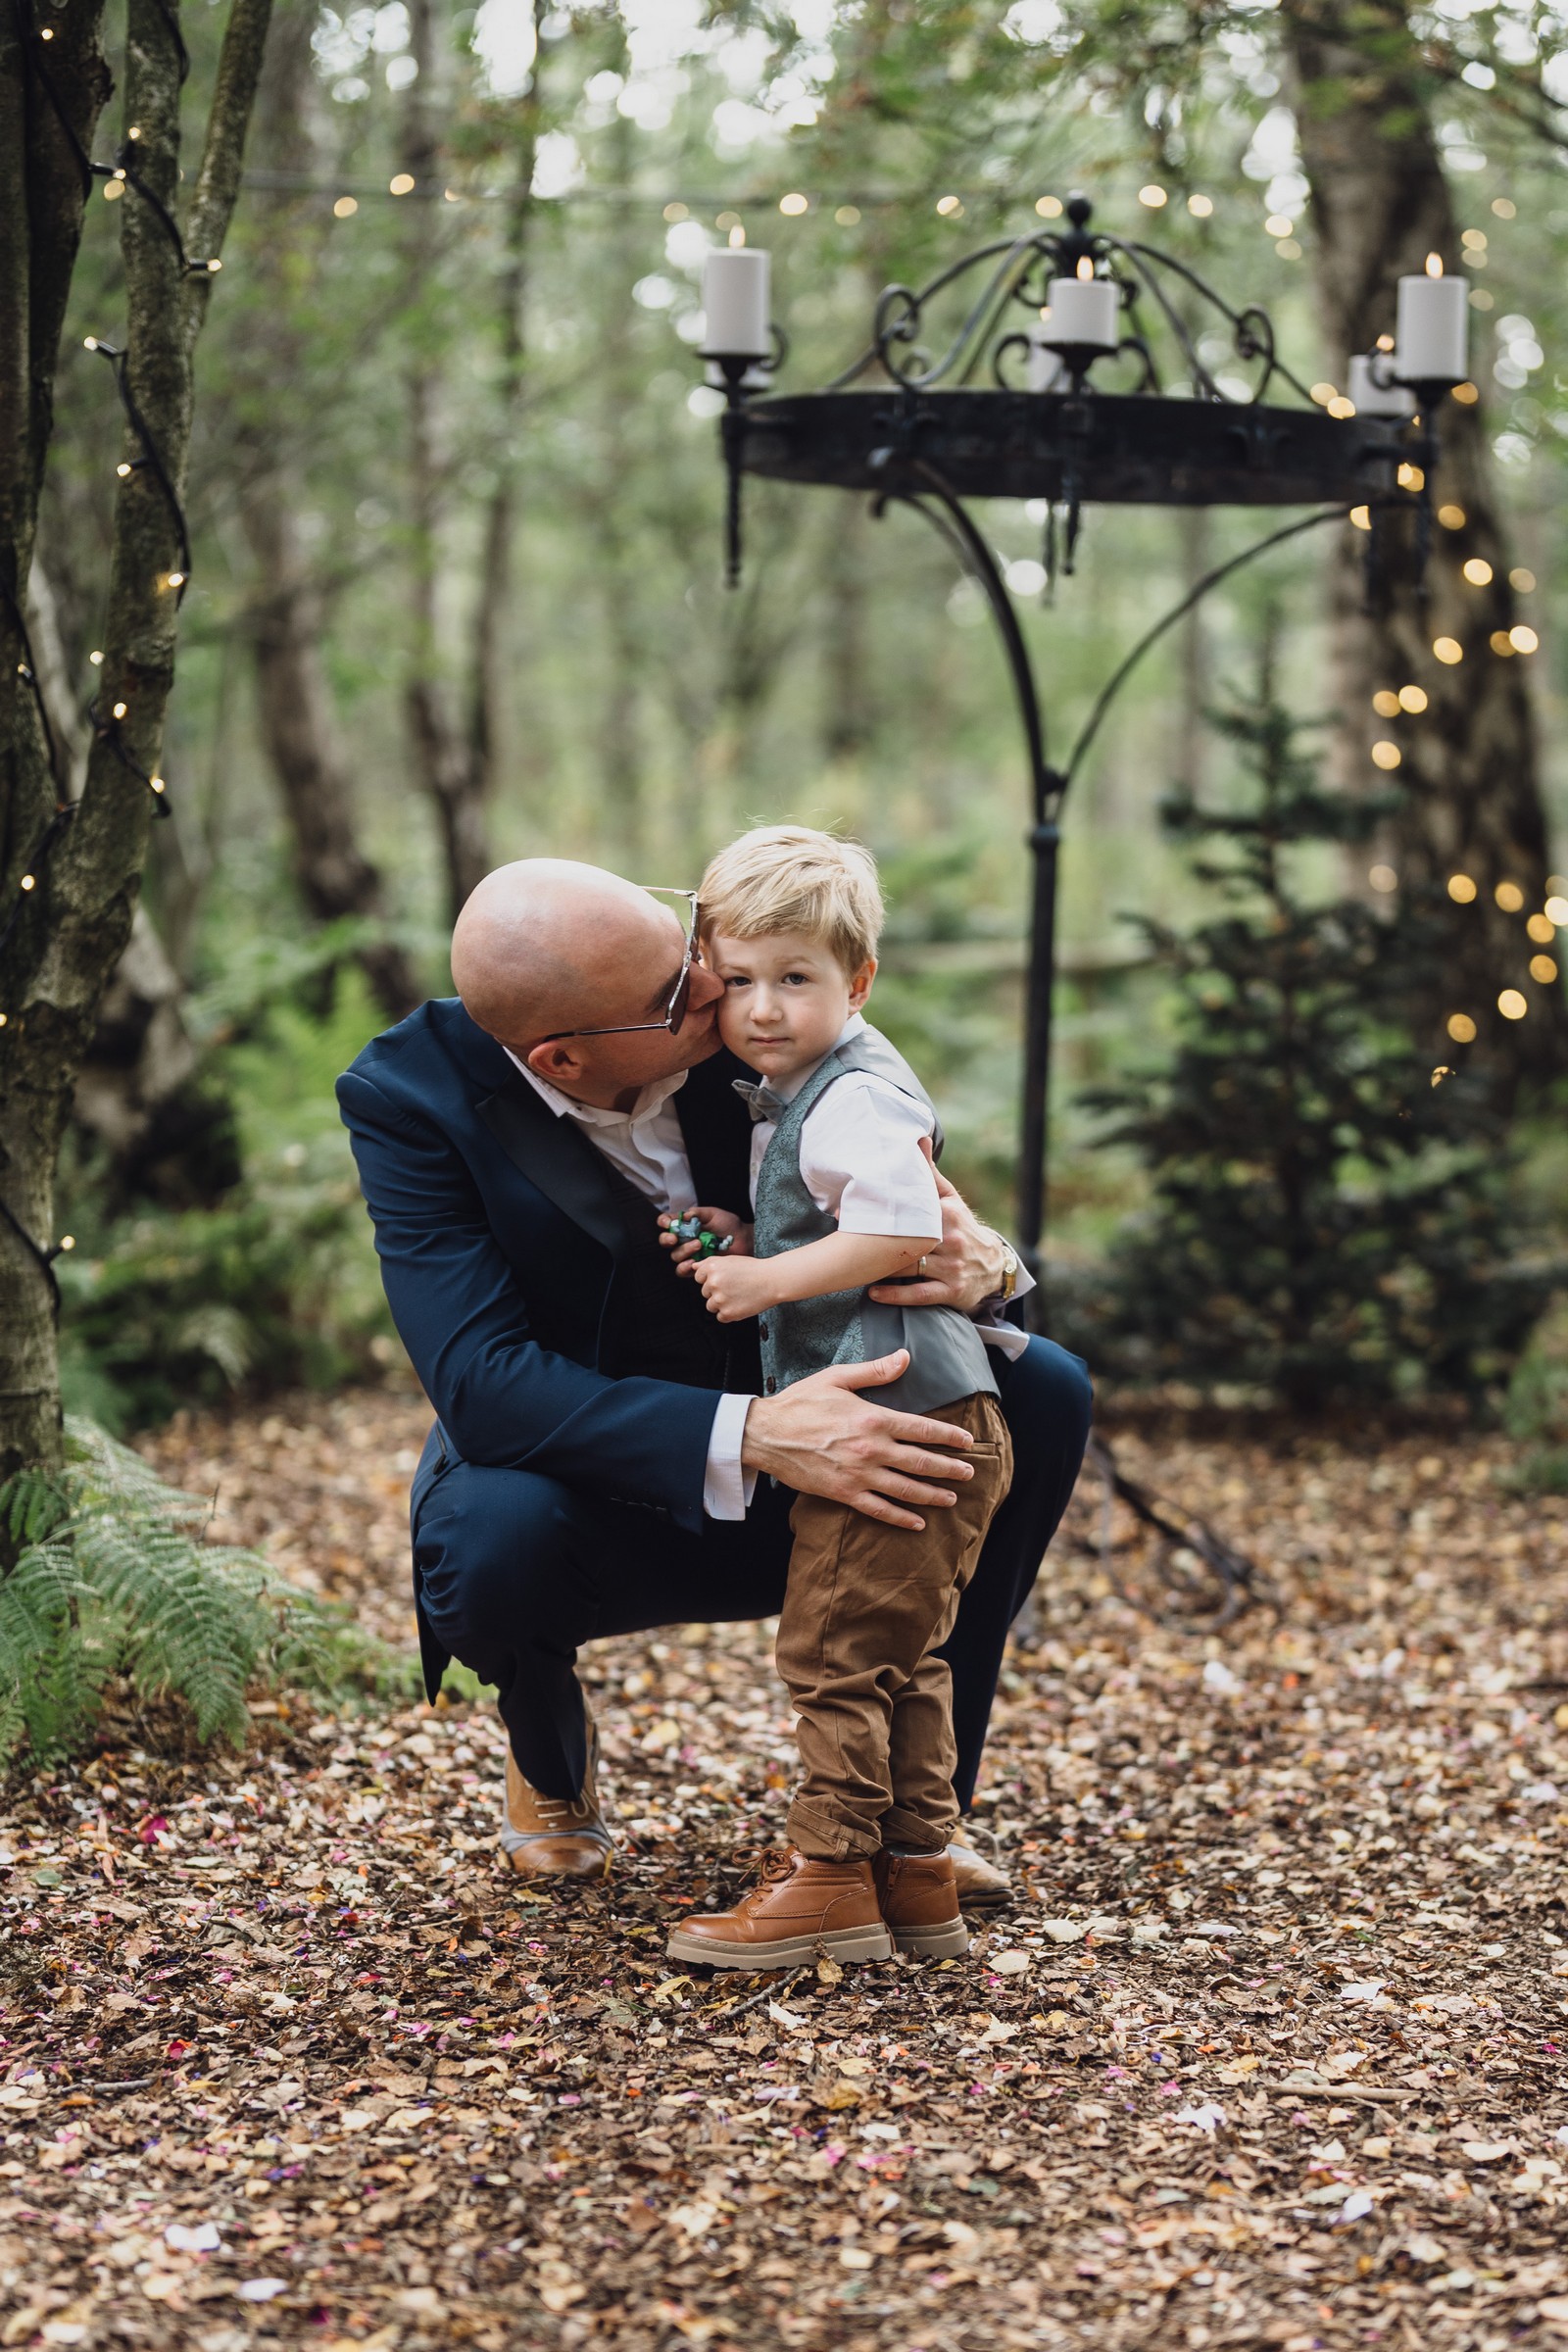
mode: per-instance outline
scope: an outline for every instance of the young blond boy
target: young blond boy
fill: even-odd
[[[720,1322],[757,1317],[767,1393],[828,1366],[906,1349],[909,1365],[878,1401],[961,1426],[974,1441],[953,1475],[957,1499],[914,1530],[887,1526],[847,1506],[800,1494],[790,1514],[794,1541],[775,1658],[794,1704],[804,1776],[788,1814],[792,1844],[731,1913],[687,1919],[668,1938],[672,1958],[753,1969],[793,1965],[821,1945],[842,1960],[961,1952],[968,1946],[947,1845],[958,1825],[949,1670],[938,1654],[1011,1475],[1011,1450],[985,1347],[973,1322],[953,1308],[901,1309],[871,1302],[867,1288],[915,1269],[942,1233],[931,1156],[942,1141],[934,1110],[912,1070],[862,1015],[874,978],[883,908],[873,860],[863,848],[804,827],[751,831],[713,859],[700,888],[703,957],[726,985],[717,1019],[725,1045],[760,1077],[746,1093],[755,1118],[751,1178],[755,1226],[721,1210],[697,1211],[727,1251],[705,1256],[691,1240],[676,1250]]]

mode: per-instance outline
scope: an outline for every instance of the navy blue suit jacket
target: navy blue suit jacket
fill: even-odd
[[[469,1464],[525,1469],[668,1513],[684,1529],[699,1531],[715,1393],[653,1378],[612,1376],[604,1368],[614,1327],[616,1270],[629,1242],[627,1201],[578,1123],[555,1114],[455,999],[432,1001],[369,1043],[337,1083],[396,1327],[452,1447]],[[693,1071],[675,1097],[698,1200],[748,1215],[749,1115],[729,1085],[742,1066],[722,1052]]]

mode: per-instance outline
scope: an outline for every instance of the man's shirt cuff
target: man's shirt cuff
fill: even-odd
[[[982,1303],[973,1316],[983,1341],[1011,1361],[1023,1353],[1028,1345],[1028,1334],[1007,1319],[1005,1304],[995,1297]],[[1037,1287],[1033,1276],[1020,1262],[1013,1298],[1020,1300]]]
[[[704,1514],[716,1521],[743,1522],[755,1493],[758,1472],[744,1468],[741,1457],[747,1414],[754,1399],[750,1395],[726,1393],[719,1397],[712,1424],[707,1460],[703,1499]]]

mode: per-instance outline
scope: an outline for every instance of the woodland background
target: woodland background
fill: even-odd
[[[226,2352],[272,2346],[1024,2352],[1502,2352],[1568,2339],[1568,2010],[1566,1004],[1556,969],[1568,792],[1562,737],[1565,24],[1548,7],[956,0],[329,9],[278,0],[222,273],[192,287],[140,189],[93,181],[48,418],[53,318],[18,223],[70,274],[82,184],[39,75],[65,90],[102,170],[140,127],[198,259],[223,231],[224,187],[173,182],[176,57],[166,0],[111,6],[99,67],[96,0],[24,0],[0,16],[0,627],[25,613],[37,677],[0,673],[0,2341]],[[460,1669],[431,1708],[414,1683],[405,1494],[428,1419],[389,1329],[331,1081],[371,1032],[448,979],[451,908],[490,860],[551,849],[678,884],[740,823],[789,814],[857,828],[880,854],[894,912],[876,1006],[941,1095],[956,1175],[1001,1220],[1011,1189],[1026,875],[1016,721],[979,604],[922,533],[830,494],[750,488],[746,585],[719,587],[720,468],[695,317],[703,248],[739,228],[773,251],[792,388],[822,381],[861,346],[873,297],[1083,186],[1106,223],[1151,233],[1279,321],[1284,357],[1312,383],[1389,325],[1392,276],[1437,246],[1471,276],[1473,398],[1447,412],[1429,597],[1360,615],[1350,534],[1309,537],[1239,578],[1139,671],[1068,804],[1050,1320],[1090,1352],[1121,1468],[1219,1530],[1248,1577],[1229,1596],[1087,1473],[1006,1658],[975,1822],[1016,1888],[965,1958],[698,1984],[662,1957],[680,1907],[730,1899],[778,1832],[792,1746],[761,1626],[671,1628],[585,1652],[618,1833],[608,1882],[530,1892],[499,1856],[495,1710]],[[1023,606],[1058,752],[1128,645],[1257,518],[1091,511],[1079,573],[1040,605],[1041,514],[983,512]],[[172,449],[203,307],[185,503],[192,540],[165,735],[176,535],[86,336],[128,342]],[[226,54],[233,127],[266,0],[193,1],[185,158]],[[149,832],[147,883],[56,1142]],[[60,1458],[49,1278],[59,1281],[69,1436]],[[47,767],[34,684],[64,756]]]
[[[1473,284],[1475,404],[1448,421],[1499,595],[1540,640],[1522,659],[1469,661],[1451,681],[1457,709],[1398,722],[1415,811],[1394,851],[1400,880],[1475,865],[1485,992],[1519,974],[1532,1010],[1512,1032],[1476,997],[1517,1147],[1507,1215],[1549,1255],[1561,1191],[1562,987],[1525,979],[1524,915],[1559,889],[1568,793],[1554,605],[1564,582],[1563,162],[1550,12],[1439,9],[1314,18],[1275,10],[807,3],[791,11],[643,0],[615,9],[395,0],[342,12],[290,0],[274,14],[239,209],[202,341],[187,498],[194,555],[163,761],[172,821],[154,827],[142,910],[78,1088],[59,1208],[68,1402],[121,1428],[237,1387],[337,1379],[395,1359],[329,1083],[371,1030],[448,981],[443,946],[452,909],[488,862],[544,850],[681,882],[741,823],[784,814],[858,830],[882,857],[893,917],[878,1008],[944,1098],[956,1175],[1004,1219],[1014,1145],[1025,886],[1023,774],[1008,688],[977,596],[906,517],[877,522],[840,494],[751,485],[746,584],[721,588],[715,405],[695,356],[702,253],[736,227],[772,251],[791,389],[822,381],[861,345],[877,288],[923,275],[1083,183],[1106,223],[1164,240],[1236,299],[1266,302],[1297,372],[1317,381],[1348,332],[1375,223],[1395,238],[1401,199],[1448,209]],[[1346,557],[1325,534],[1266,559],[1176,631],[1124,695],[1068,808],[1053,1247],[1067,1271],[1106,1265],[1148,1181],[1086,1101],[1173,1035],[1172,982],[1129,915],[1189,929],[1218,905],[1156,814],[1173,786],[1223,805],[1239,791],[1236,754],[1207,713],[1254,696],[1261,655],[1330,782],[1353,795],[1377,787],[1365,631],[1347,612]],[[77,753],[102,627],[118,426],[111,383],[81,338],[113,329],[122,298],[117,183],[94,192],[68,318],[29,612],[48,705]],[[1124,649],[1185,587],[1257,529],[1249,514],[1091,510],[1078,573],[1040,600],[1041,514],[998,503],[982,514],[1022,603],[1058,752]],[[1307,850],[1308,895],[1377,897],[1372,845]],[[1433,608],[1403,602],[1374,657],[1442,625],[1461,545],[1440,530]],[[1437,982],[1407,1007],[1418,1059],[1458,1063]],[[1306,97],[1320,75],[1376,111],[1386,153]],[[200,91],[222,12],[196,8],[184,24]],[[1493,885],[1519,868],[1525,911],[1496,912]]]

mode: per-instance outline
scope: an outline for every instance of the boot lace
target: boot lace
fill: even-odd
[[[557,1799],[534,1791],[534,1808],[548,1832],[564,1832],[591,1820],[591,1808],[584,1799]]]

